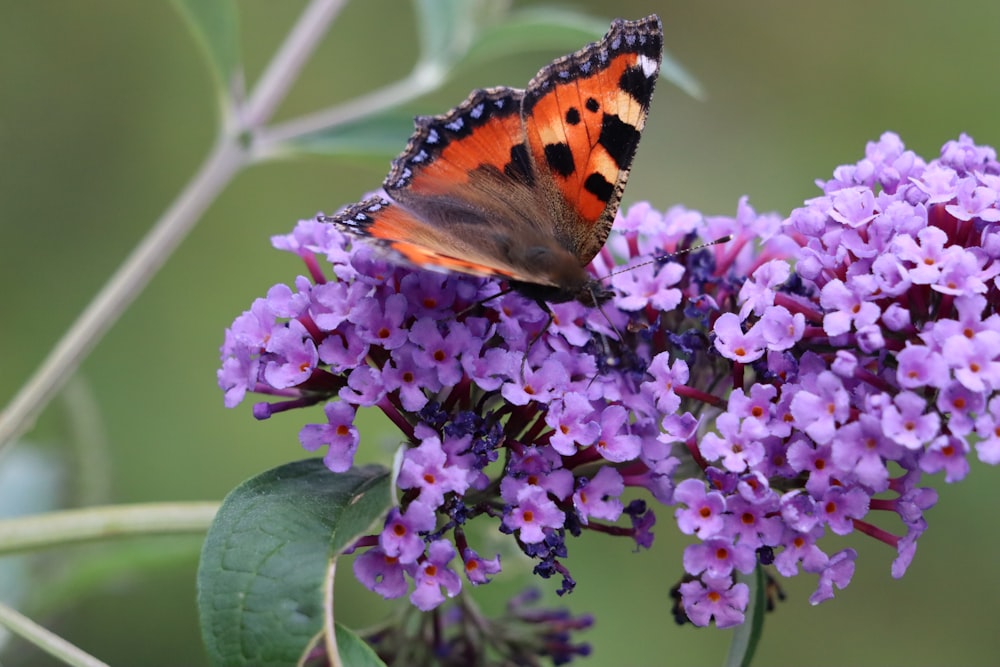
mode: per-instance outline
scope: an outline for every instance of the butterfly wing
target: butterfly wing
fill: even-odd
[[[517,280],[521,278],[521,270],[502,260],[504,251],[497,243],[474,235],[454,234],[454,227],[434,223],[381,196],[374,196],[347,208],[336,215],[323,219],[337,225],[341,230],[374,243],[401,261],[416,267]],[[459,225],[472,226],[466,216]]]
[[[583,264],[589,263],[605,243],[617,212],[648,112],[662,56],[662,27],[659,18],[654,15],[638,21],[615,20],[604,39],[544,67],[530,82],[522,101],[522,112],[531,156],[536,163],[548,167],[542,171],[551,181],[551,187],[561,195],[563,210],[556,218],[559,228],[558,234]]]
[[[475,90],[465,101],[446,115],[416,118],[416,128],[405,151],[395,159],[383,186],[388,197],[361,202],[329,220],[356,234],[374,238],[402,258],[418,266],[507,278],[516,284],[544,286],[543,298],[554,300],[573,298],[589,280],[584,267],[603,246],[614,218],[649,103],[659,62],[662,39],[658,19],[652,17],[636,22],[615,21],[605,38],[540,70],[526,91],[510,88]]]
[[[417,266],[556,285],[546,272],[539,272],[535,260],[546,252],[569,254],[552,239],[551,226],[538,214],[533,165],[527,151],[520,114],[522,90],[510,88],[476,90],[463,103],[445,115],[416,118],[416,129],[405,151],[393,161],[392,168],[383,185],[387,195],[364,201],[328,219],[352,234],[376,239],[381,246],[394,252],[396,256]]]

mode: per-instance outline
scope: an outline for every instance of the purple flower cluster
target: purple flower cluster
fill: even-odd
[[[655,518],[646,501],[623,502],[625,488],[642,488],[658,503],[674,506],[678,529],[697,538],[683,554],[682,608],[695,625],[742,623],[749,591],[735,576],[769,564],[785,577],[807,572],[819,576],[813,604],[850,582],[857,553],[850,547],[829,555],[817,544],[821,536],[861,531],[898,549],[892,575],[903,576],[926,524],[922,513],[936,501],[935,491],[920,486],[922,475],[943,471],[949,483],[966,475],[971,447],[985,463],[1000,463],[1000,294],[1000,168],[993,150],[975,146],[967,136],[945,145],[940,158],[927,164],[886,133],[857,165],[839,167],[817,197],[783,221],[740,203],[736,218],[708,217],[679,207],[662,213],[640,203],[619,216],[609,242],[589,268],[596,277],[606,277],[615,296],[598,310],[572,301],[545,307],[490,280],[394,266],[366,244],[351,243],[331,225],[308,219],[273,244],[303,257],[311,277],[273,288],[227,329],[218,379],[230,407],[249,391],[278,397],[253,409],[259,419],[287,409],[325,403],[325,421],[302,428],[301,443],[310,451],[325,447],[325,462],[334,473],[350,468],[361,437],[354,423],[358,407],[379,407],[406,438],[395,482],[402,496],[379,534],[360,541],[355,576],[386,599],[407,595],[418,609],[432,609],[463,586],[452,565],[457,555],[467,581],[479,585],[500,571],[500,556],[482,557],[471,545],[466,525],[477,516],[492,519],[535,564],[537,575],[562,577],[561,593],[575,585],[565,564],[566,537],[587,529],[630,538],[648,548]],[[906,531],[898,537],[870,521],[873,510],[899,516]],[[684,253],[693,244],[730,235],[733,242]]]

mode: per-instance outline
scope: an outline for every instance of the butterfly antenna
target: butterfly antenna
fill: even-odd
[[[635,269],[644,266],[657,263],[666,258],[675,257],[729,242],[735,237],[731,234],[711,241],[688,248],[679,250],[672,252],[659,255],[650,260],[612,272],[599,279],[602,280],[608,279],[612,277]]]
[[[732,234],[689,248],[658,256],[651,260],[610,273],[598,280],[606,280],[616,275],[630,271],[642,266],[659,262],[666,257],[674,257],[713,246],[725,243],[733,239]],[[619,341],[624,341],[624,337],[604,310],[593,283],[588,286],[593,302],[617,337]],[[618,358],[612,354],[610,345],[605,337],[599,334],[602,346],[606,354],[606,364],[613,366],[618,364]]]

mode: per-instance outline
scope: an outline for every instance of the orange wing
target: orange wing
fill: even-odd
[[[445,115],[416,118],[416,129],[403,153],[395,159],[383,186],[389,198],[378,197],[361,202],[329,220],[357,235],[373,238],[404,260],[421,267],[506,278],[527,293],[527,284],[546,288],[532,293],[554,301],[575,298],[591,280],[584,268],[604,244],[614,218],[647,113],[661,57],[662,33],[659,20],[653,16],[635,22],[615,20],[605,38],[546,66],[532,79],[526,91],[512,88],[477,89],[460,105]]]
[[[336,215],[324,220],[336,224],[343,230],[355,236],[371,240],[401,260],[418,267],[515,280],[524,280],[523,271],[497,258],[499,254],[496,249],[484,244],[468,243],[440,227],[429,223],[383,197],[376,196],[355,204]]]
[[[574,253],[586,264],[603,247],[617,211],[648,112],[662,56],[662,28],[656,15],[634,22],[616,20],[602,41],[556,61],[539,72],[529,85],[521,107],[531,154],[536,163],[545,165],[566,205],[566,215],[561,218],[562,234],[572,240]]]

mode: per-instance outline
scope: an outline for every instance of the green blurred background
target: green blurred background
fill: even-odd
[[[698,102],[661,83],[630,180],[625,202],[648,199],[661,208],[680,203],[713,214],[731,214],[744,193],[759,210],[786,212],[818,192],[812,181],[862,157],[865,143],[891,128],[928,160],[963,130],[983,144],[999,145],[1000,62],[996,49],[1000,4],[991,0],[943,3],[930,0],[704,2],[638,0],[614,2],[567,2],[597,15],[637,17],[656,11],[664,21],[667,49],[703,83],[709,98]],[[2,288],[0,403],[8,401],[77,314],[190,177],[213,141],[216,109],[210,76],[185,25],[168,1],[14,2],[0,2],[0,284]],[[297,219],[337,208],[380,184],[391,156],[360,160],[305,159],[261,165],[237,176],[176,254],[87,360],[72,391],[49,408],[29,438],[53,457],[61,503],[219,499],[241,480],[271,466],[304,456],[295,439],[304,414],[285,414],[257,424],[246,406],[226,411],[214,380],[223,329],[274,282],[288,282],[304,270],[295,257],[269,249],[269,235],[288,232]],[[860,535],[826,543],[830,550],[852,545],[861,553],[852,586],[818,608],[808,606],[813,576],[785,582],[789,600],[768,617],[757,665],[987,665],[1000,663],[998,548],[995,472],[975,464],[969,479],[951,488],[934,479],[942,495],[907,577],[897,582],[888,575],[893,551]],[[125,555],[118,550],[73,548],[34,560],[24,609],[111,665],[203,665],[193,600],[197,539],[131,542]],[[668,592],[681,570],[682,539],[663,510],[653,551],[637,554],[622,540],[589,537],[571,543],[570,567],[580,586],[565,601],[576,613],[593,612],[599,622],[586,636],[596,650],[588,665],[712,665],[722,662],[730,633],[672,625]],[[341,101],[405,75],[416,53],[412,6],[402,0],[354,0],[344,11],[277,116],[285,119]],[[558,52],[539,51],[463,71],[442,90],[418,101],[415,112],[443,113],[475,86],[522,85]],[[247,78],[253,81],[305,4],[301,1],[241,0]],[[344,577],[338,613],[351,626],[379,619],[384,605]],[[509,573],[477,595],[491,608],[532,578],[508,560]],[[369,430],[363,460],[385,461],[396,437],[390,430]],[[6,650],[3,665],[53,664],[16,643]]]

